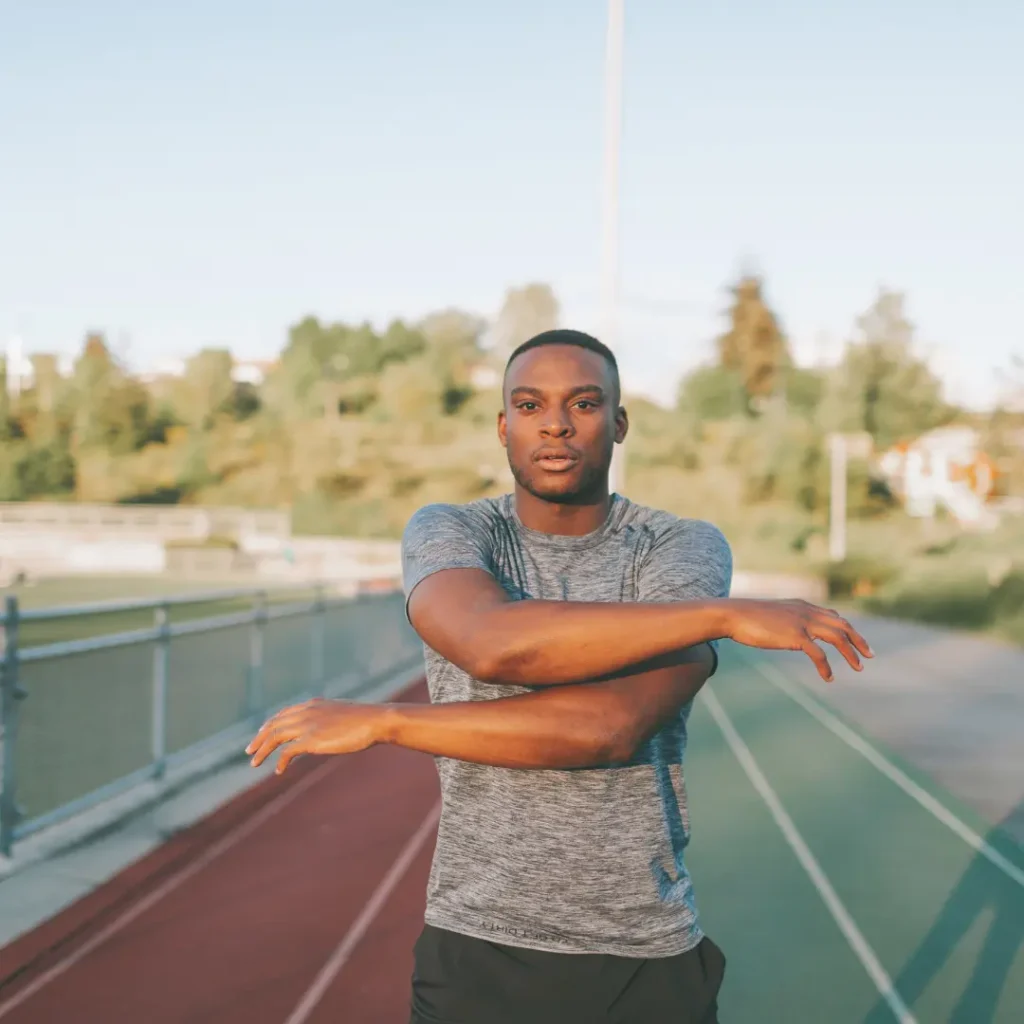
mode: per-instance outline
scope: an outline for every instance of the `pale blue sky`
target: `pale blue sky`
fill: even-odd
[[[569,325],[597,328],[605,0],[365,0],[361,2],[201,0],[159,5],[123,0],[0,0],[0,339],[20,334],[29,350],[74,350],[88,327],[104,328],[140,366],[211,343],[227,343],[241,356],[264,357],[280,349],[288,325],[309,311],[330,318],[378,320],[458,304],[492,316],[508,285],[547,279],[557,288]],[[908,291],[911,313],[959,398],[980,401],[992,393],[993,370],[1024,349],[1024,124],[1024,5],[1002,0],[735,2],[696,5],[668,0],[627,0],[622,194],[623,364],[632,383],[664,395],[680,370],[706,356],[727,281],[748,257],[766,274],[772,300],[803,359],[837,345],[882,283]]]

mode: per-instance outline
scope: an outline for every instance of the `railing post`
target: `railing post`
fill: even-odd
[[[312,692],[319,695],[323,695],[327,684],[325,663],[326,647],[326,608],[323,585],[318,584],[315,588],[315,593],[311,631],[311,670],[312,674],[311,685]]]
[[[159,779],[163,777],[166,766],[166,723],[168,700],[168,681],[170,644],[169,611],[167,603],[163,603],[155,609],[155,626],[158,631],[154,653],[152,687],[152,773],[154,778]]]
[[[254,598],[250,631],[250,647],[247,703],[250,717],[254,722],[258,722],[265,708],[264,677],[264,644],[267,614],[267,596],[265,591],[259,591]]]
[[[0,641],[0,736],[2,740],[2,758],[0,762],[0,855],[10,858],[14,837],[14,830],[22,815],[16,801],[16,762],[15,758],[19,702],[27,695],[18,683],[18,639],[19,611],[17,598],[11,594],[5,599],[2,637]]]

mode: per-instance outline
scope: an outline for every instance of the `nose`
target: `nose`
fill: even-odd
[[[561,438],[569,436],[573,431],[572,422],[564,409],[552,409],[541,428],[542,435],[550,437]]]

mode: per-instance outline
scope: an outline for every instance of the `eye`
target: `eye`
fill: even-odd
[[[597,407],[597,403],[591,400],[587,399],[582,399],[576,403],[577,407],[585,410]]]
[[[517,408],[523,411],[533,411],[536,407],[536,403],[529,401],[525,401],[518,404]]]

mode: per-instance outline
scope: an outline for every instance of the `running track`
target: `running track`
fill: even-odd
[[[730,958],[721,1020],[797,1024],[882,1024],[893,1021],[1017,1024],[1024,1020],[1024,851],[998,823],[954,797],[837,714],[803,662],[785,656],[765,662],[730,649],[718,677],[693,712],[688,770],[694,837],[688,856],[705,924]],[[351,758],[300,763],[283,779],[269,779],[172,841],[51,921],[0,951],[0,1024],[56,1021],[251,1024],[405,1024],[412,945],[420,928],[437,802],[436,774],[430,758],[392,749],[375,749]],[[839,685],[859,685],[839,672]]]

